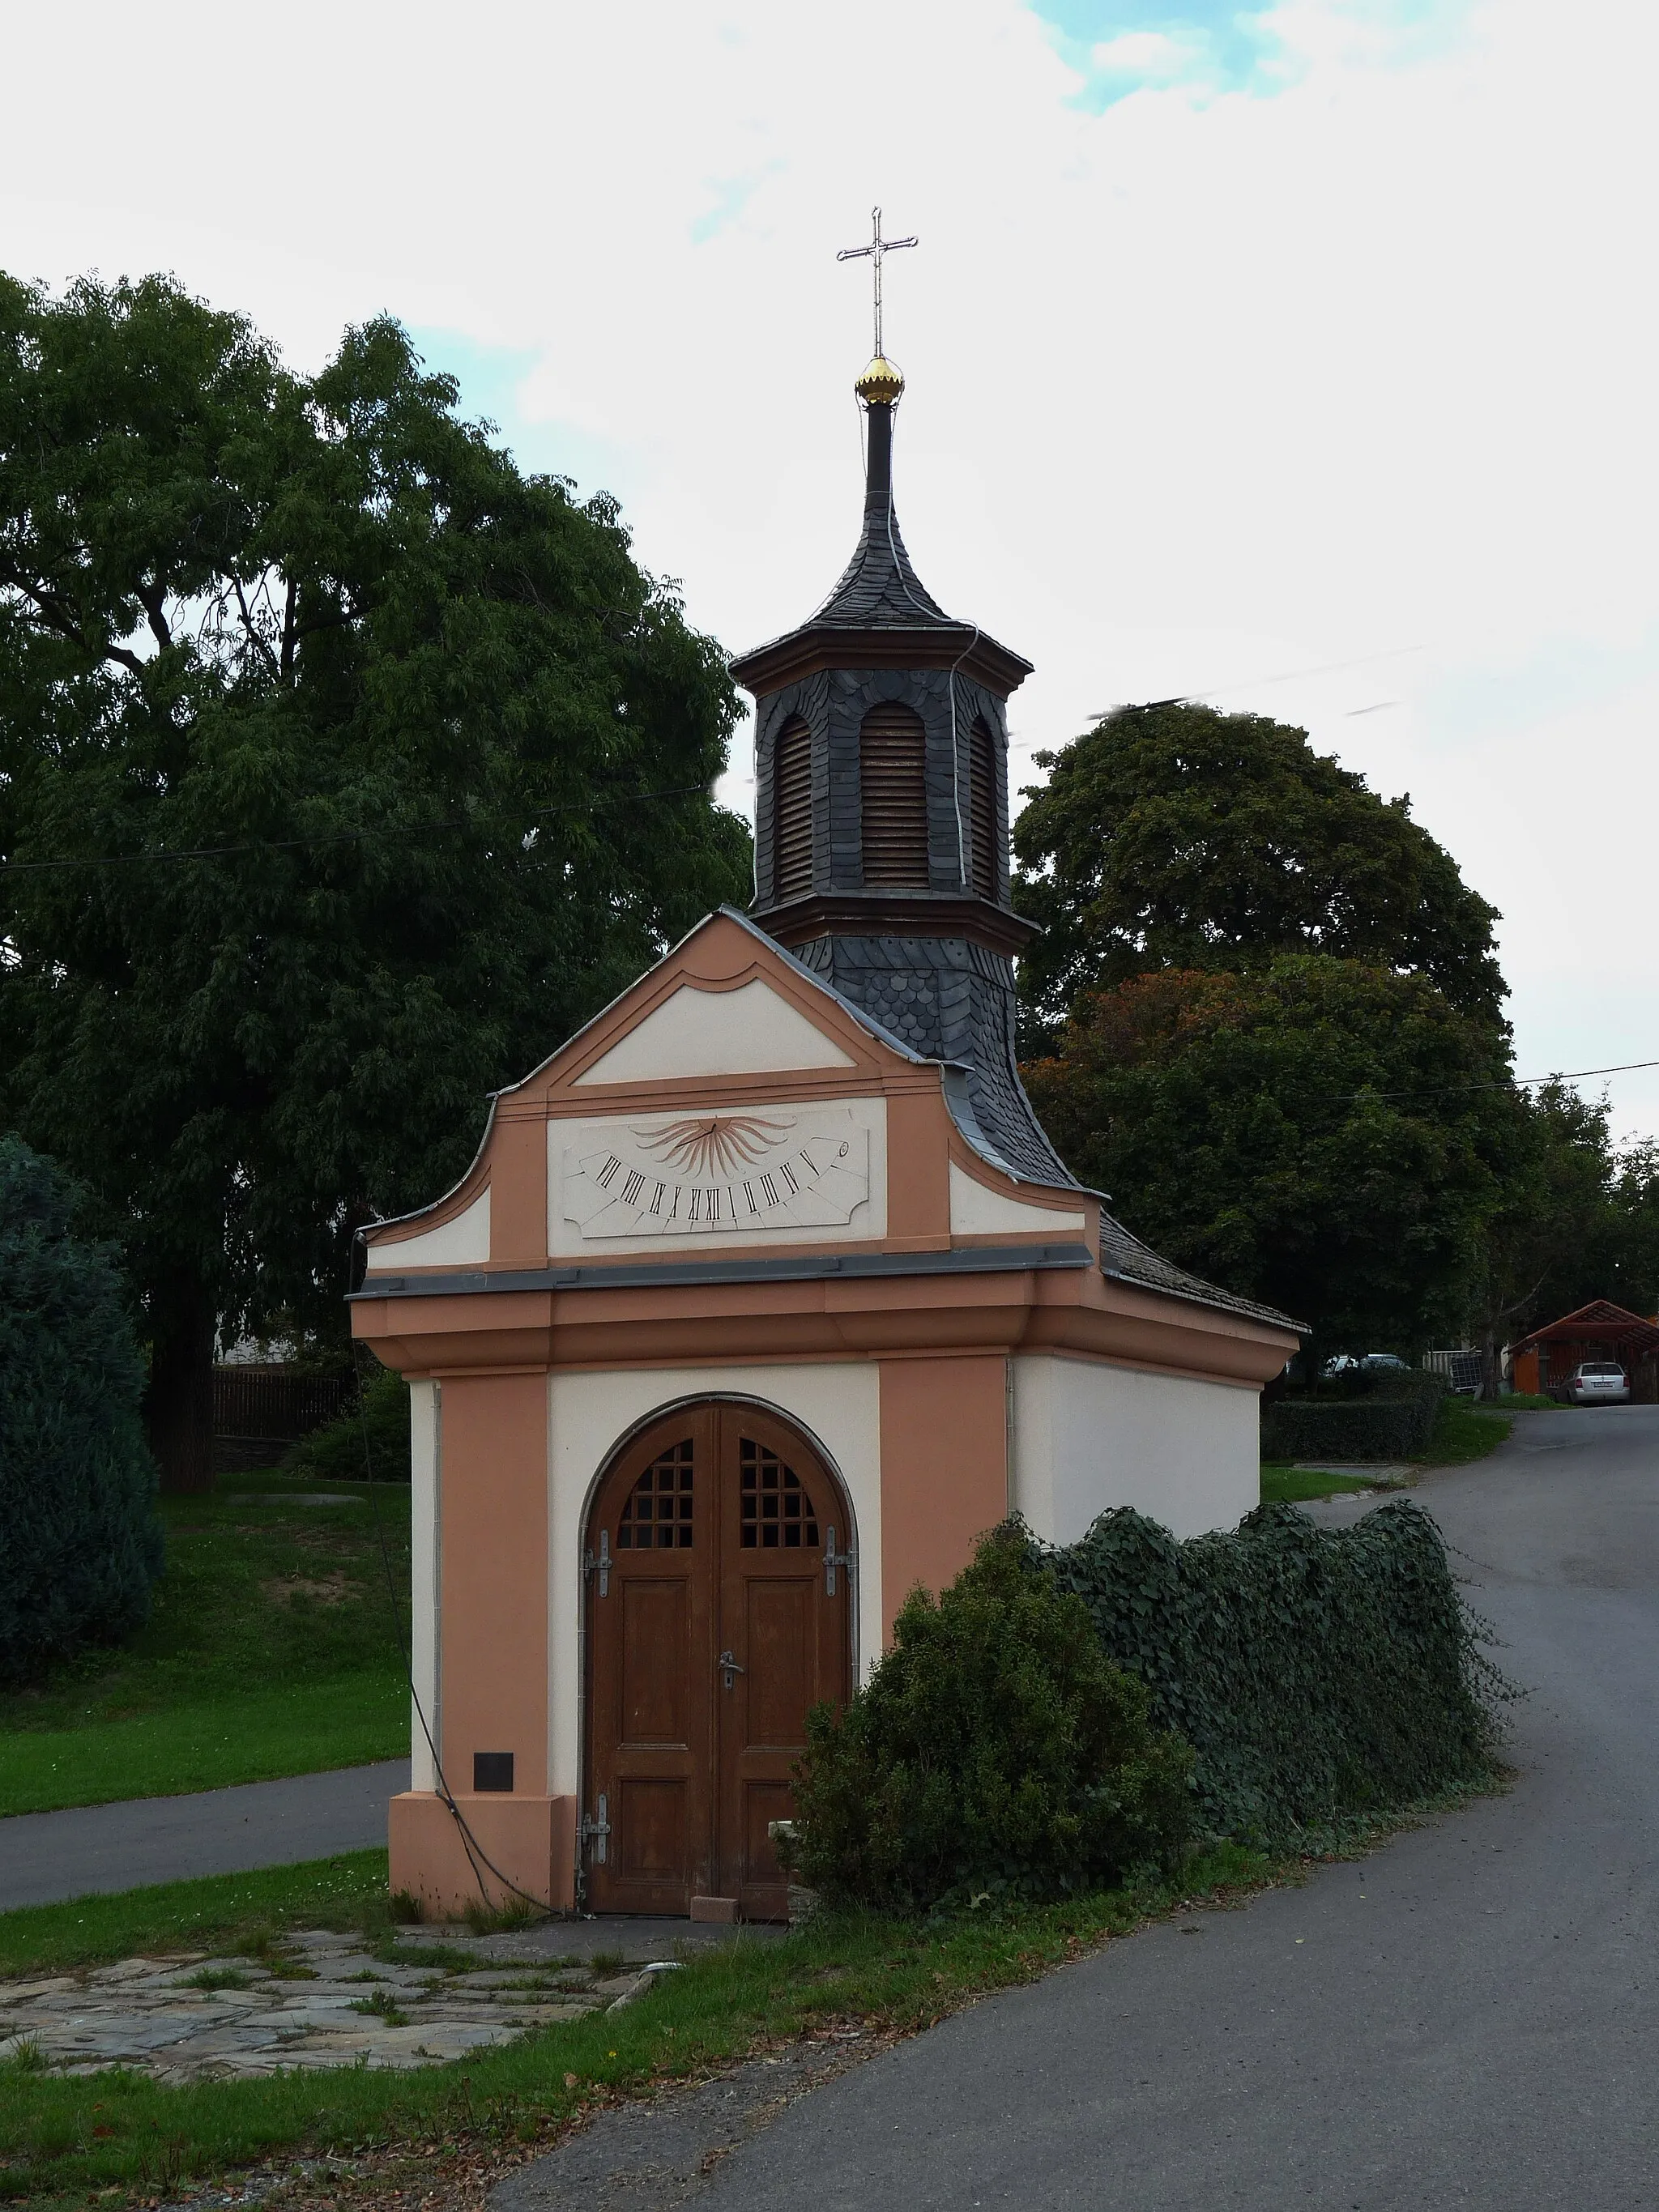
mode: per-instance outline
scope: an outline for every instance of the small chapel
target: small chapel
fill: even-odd
[[[421,1212],[365,1231],[353,1334],[410,1383],[413,1432],[412,1787],[390,1803],[391,1881],[435,1915],[526,1897],[555,1910],[766,1920],[785,1917],[787,1881],[774,1848],[812,1704],[845,1700],[880,1656],[908,1592],[949,1583],[988,1528],[1018,1513],[1042,1540],[1075,1540],[1106,1508],[1132,1504],[1182,1537],[1233,1525],[1258,1502],[1258,1394],[1298,1346],[1294,1323],[1182,1273],[1130,1235],[1054,1152],[1021,1088],[1014,1051],[1014,961],[1033,932],[1010,902],[1006,704],[1030,664],[928,594],[907,554],[893,504],[892,436],[905,380],[881,350],[857,381],[867,448],[862,530],[842,580],[806,623],[733,662],[757,711],[756,898],[709,916],[610,1006],[493,1102],[483,1144],[462,1182]]]

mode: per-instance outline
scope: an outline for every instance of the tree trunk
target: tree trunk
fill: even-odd
[[[150,1447],[160,1468],[161,1490],[169,1493],[200,1493],[212,1489],[213,1370],[216,1318],[198,1283],[177,1279],[155,1301],[149,1377],[145,1400],[145,1420]]]
[[[1494,1401],[1501,1393],[1500,1343],[1497,1327],[1489,1324],[1483,1331],[1480,1395],[1483,1400]]]

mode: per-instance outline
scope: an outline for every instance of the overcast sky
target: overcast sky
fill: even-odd
[[[618,495],[646,566],[681,580],[691,618],[736,650],[802,620],[837,575],[859,518],[859,424],[850,383],[870,350],[867,264],[834,258],[866,237],[872,201],[921,246],[888,263],[888,349],[907,372],[896,473],[905,536],[930,591],[1037,664],[1012,704],[1016,772],[1114,702],[1188,693],[1286,718],[1416,813],[1499,908],[1521,1075],[1659,1057],[1652,967],[1659,805],[1654,228],[1659,13],[1648,0],[1306,0],[1253,14],[1203,0],[891,0],[862,11],[792,0],[474,1],[467,9],[354,0],[238,11],[179,0],[161,17],[64,0],[4,11],[7,130],[0,144],[0,265],[48,282],[167,269],[217,304],[246,309],[302,368],[326,358],[344,324],[389,309],[530,465]],[[1659,1132],[1658,1071],[1611,1079],[1615,1132]],[[746,809],[753,786],[745,732],[723,791]]]

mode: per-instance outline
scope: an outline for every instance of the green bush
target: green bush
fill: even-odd
[[[1282,1399],[1263,1407],[1261,1426],[1261,1456],[1274,1461],[1318,1459],[1358,1462],[1382,1462],[1410,1458],[1428,1450],[1445,1385],[1439,1376],[1420,1372],[1395,1374],[1363,1391],[1340,1384],[1311,1397]]]
[[[360,1405],[318,1429],[293,1447],[280,1462],[281,1472],[325,1481],[410,1482],[411,1471],[410,1395],[406,1385],[398,1373],[380,1368],[363,1386]]]
[[[808,1746],[795,1788],[799,1826],[790,1854],[799,1877],[833,1901],[908,1911],[989,1889],[1041,1897],[1103,1887],[1142,1861],[1173,1864],[1183,1851],[1190,1818],[1188,1747],[1149,1725],[1147,1692],[1105,1659],[1084,1605],[1034,1571],[1022,1532],[1005,1528],[984,1539],[974,1562],[938,1600],[913,1590],[896,1620],[893,1646],[842,1715],[821,1705],[808,1718]]]
[[[115,1643],[144,1623],[163,1555],[162,1531],[154,1508],[156,1474],[143,1441],[139,1409],[144,1370],[110,1255],[72,1232],[70,1189],[57,1169],[13,1137],[0,1137],[0,1680],[20,1680],[88,1643]]]
[[[1437,1525],[1416,1504],[1403,1499],[1376,1508],[1348,1529],[1324,1531],[1292,1505],[1262,1505],[1233,1533],[1212,1533],[1183,1541],[1128,1508],[1104,1514],[1077,1545],[1031,1553],[1060,1589],[1085,1603],[1107,1656],[1146,1683],[1153,1726],[1179,1732],[1195,1749],[1194,1787],[1203,1823],[1213,1831],[1276,1846],[1346,1814],[1392,1809],[1487,1778],[1492,1769],[1500,1678],[1476,1645],[1480,1626],[1462,1605]]]

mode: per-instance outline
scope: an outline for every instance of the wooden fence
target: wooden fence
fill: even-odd
[[[275,1443],[293,1443],[347,1411],[356,1400],[356,1379],[350,1375],[307,1374],[277,1366],[229,1365],[214,1369],[213,1425],[215,1437],[257,1438]]]

